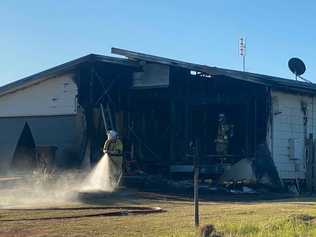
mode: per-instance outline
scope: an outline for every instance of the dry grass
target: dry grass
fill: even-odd
[[[195,229],[193,226],[193,207],[190,199],[184,198],[176,198],[168,196],[145,193],[132,194],[117,196],[110,198],[99,197],[93,200],[85,200],[86,204],[80,203],[71,204],[71,206],[89,206],[93,205],[117,207],[121,205],[142,206],[159,206],[168,211],[164,213],[145,215],[135,215],[111,217],[86,217],[75,219],[63,219],[28,221],[18,221],[20,219],[35,218],[56,217],[83,214],[81,215],[101,212],[103,210],[73,210],[69,211],[55,210],[39,210],[35,211],[11,210],[0,210],[0,236],[121,236],[144,236],[148,237],[155,236],[191,237],[195,236]],[[226,200],[225,202],[215,201],[201,202],[200,210],[201,214],[201,224],[213,224],[217,230],[227,236],[316,236],[316,225],[313,218],[316,217],[316,209],[315,200],[303,198],[272,201],[262,201],[242,202],[242,198],[237,201],[232,201]],[[5,219],[12,219],[17,221],[3,222]]]

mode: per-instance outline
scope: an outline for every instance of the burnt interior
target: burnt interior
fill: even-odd
[[[199,139],[201,151],[200,161],[202,165],[217,165],[222,163],[216,155],[215,146],[215,141],[217,133],[218,115],[223,112],[226,116],[227,122],[234,125],[234,133],[229,146],[229,157],[224,162],[232,164],[243,158],[255,159],[255,153],[257,145],[265,143],[269,110],[268,91],[265,86],[231,78],[219,75],[207,75],[184,68],[170,66],[169,87],[164,87],[136,89],[132,87],[133,73],[143,69],[116,64],[104,63],[89,63],[80,67],[77,73],[76,80],[79,89],[78,100],[86,119],[86,139],[91,141],[91,162],[95,162],[99,159],[106,136],[100,104],[105,108],[109,106],[112,119],[112,129],[118,130],[124,145],[124,160],[136,160],[139,166],[143,171],[153,173],[168,173],[172,165],[192,165],[192,157],[188,155],[190,142],[195,139]]]

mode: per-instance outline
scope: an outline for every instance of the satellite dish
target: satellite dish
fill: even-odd
[[[291,58],[288,62],[288,66],[292,73],[296,75],[294,76],[299,76],[299,77],[306,71],[306,67],[304,63],[301,59],[297,58]]]

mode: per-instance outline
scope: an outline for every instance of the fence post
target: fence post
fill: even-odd
[[[198,227],[199,225],[199,196],[198,198],[199,190],[199,182],[198,184],[199,178],[199,163],[200,147],[199,140],[196,140],[195,143],[194,163],[194,211],[195,227]]]

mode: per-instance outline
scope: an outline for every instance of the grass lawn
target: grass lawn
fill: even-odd
[[[156,214],[118,216],[108,217],[104,216],[61,219],[60,217],[76,216],[100,213],[105,211],[101,209],[55,210],[10,210],[0,209],[0,236],[126,236],[175,236],[195,236],[195,229],[193,225],[193,206],[190,198],[149,193],[137,193],[129,191],[109,197],[99,196],[71,203],[59,204],[58,207],[103,207],[108,206],[114,208],[108,211],[112,211],[121,206],[131,206],[162,207],[167,212]],[[313,198],[302,198],[267,201],[254,200],[246,201],[242,196],[237,198],[214,199],[208,201],[204,200],[200,202],[201,225],[208,224],[213,224],[217,230],[227,236],[316,236],[316,216],[316,206]],[[40,218],[55,217],[57,219],[44,220]],[[24,220],[32,218],[38,220]]]

